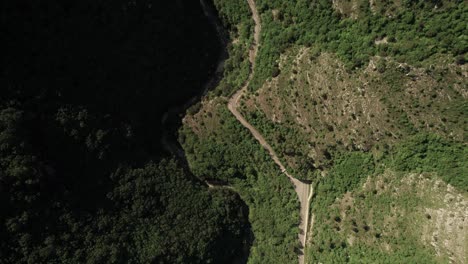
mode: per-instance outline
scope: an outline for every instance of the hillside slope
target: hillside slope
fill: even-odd
[[[287,170],[300,179],[311,181],[315,190],[311,204],[310,229],[305,249],[296,248],[295,253],[306,252],[306,263],[336,263],[365,261],[372,263],[406,262],[411,263],[464,263],[466,235],[439,224],[454,215],[451,223],[460,230],[465,229],[466,193],[468,189],[468,171],[466,139],[468,108],[467,70],[465,60],[468,49],[467,34],[463,21],[467,19],[467,7],[464,1],[297,1],[290,2],[258,0],[256,4],[262,21],[261,43],[248,91],[241,97],[239,111],[271,147]],[[225,105],[228,99],[249,77],[244,71],[253,37],[253,28],[237,6],[243,2],[218,0],[214,1],[231,34],[230,59],[221,84],[199,104],[189,110],[180,133],[180,140],[188,154],[189,164],[197,176],[220,179],[250,189],[248,193],[267,190],[265,185],[252,184],[250,163],[255,160],[255,168],[260,166],[257,154],[249,150],[262,148],[241,130],[235,119],[226,115]],[[268,243],[264,236],[276,237],[274,232],[266,232],[252,221],[255,236],[263,237],[254,244],[251,261],[256,262],[259,256],[271,256],[276,247]],[[440,191],[428,192],[423,190],[436,185],[441,186]],[[278,210],[278,204],[269,203],[263,209]],[[455,196],[458,203],[450,203],[445,197]],[[428,220],[428,212],[435,214],[436,221]],[[257,219],[258,213],[251,209],[251,217]],[[273,255],[291,254],[290,249]],[[275,175],[268,175],[269,181],[276,182]],[[244,28],[250,28],[250,35],[245,34]],[[401,195],[395,194],[392,190],[402,190]],[[274,192],[275,197],[282,195]]]

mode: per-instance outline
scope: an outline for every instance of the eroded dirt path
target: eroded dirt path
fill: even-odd
[[[252,16],[255,23],[254,36],[254,44],[249,53],[249,59],[252,65],[252,69],[247,81],[244,86],[231,97],[228,103],[228,108],[240,123],[247,128],[259,143],[267,150],[274,161],[279,167],[282,173],[288,177],[293,184],[300,202],[300,212],[301,222],[299,228],[300,228],[299,239],[303,248],[305,247],[307,235],[310,198],[312,197],[311,186],[298,180],[288,173],[273,149],[256,128],[249,123],[241,114],[238,110],[239,102],[240,99],[247,90],[249,84],[253,77],[255,69],[255,61],[258,51],[260,43],[261,21],[254,0],[247,0],[250,8],[252,12]],[[304,254],[299,254],[299,263],[304,264]]]

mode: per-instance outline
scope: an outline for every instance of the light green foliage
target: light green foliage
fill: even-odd
[[[373,180],[366,180],[366,188],[362,188],[364,181],[350,189],[348,194],[343,193],[335,198],[327,201],[321,198],[328,196],[322,190],[318,193],[313,205],[315,220],[314,230],[312,234],[313,240],[307,253],[309,261],[327,263],[446,263],[436,258],[432,248],[426,246],[421,243],[422,226],[430,221],[425,216],[422,206],[427,205],[427,201],[414,195],[414,189],[404,189],[404,183],[400,182],[401,177],[393,174],[383,177],[377,177],[369,175]],[[394,191],[394,188],[400,188],[397,195]],[[342,183],[341,178],[336,184]],[[336,177],[331,173],[329,177]],[[361,175],[366,175],[364,171]]]
[[[149,164],[143,168],[133,170],[125,169],[117,171],[112,177],[118,182],[117,187],[107,195],[111,201],[118,205],[119,213],[118,219],[111,220],[108,227],[114,232],[127,229],[132,248],[124,248],[129,256],[136,254],[135,262],[146,263],[157,261],[184,263],[215,263],[242,256],[241,250],[242,240],[246,238],[247,226],[247,208],[242,208],[237,195],[228,190],[208,190],[199,183],[187,179],[187,175],[177,165],[174,161],[162,161],[158,164]],[[112,221],[117,221],[117,226],[111,227]],[[133,219],[138,219],[137,223],[133,223]]]
[[[312,211],[316,219],[314,229],[312,233],[313,241],[308,251],[308,257],[312,262],[335,263],[349,262],[356,263],[445,263],[448,259],[435,257],[435,253],[431,247],[422,244],[421,237],[423,232],[422,225],[429,225],[430,216],[425,213],[424,207],[441,206],[436,200],[445,196],[429,190],[433,186],[419,187],[416,182],[403,177],[409,173],[432,173],[461,189],[466,191],[467,165],[466,154],[467,148],[459,143],[449,142],[435,135],[418,134],[397,145],[387,153],[384,159],[373,159],[371,155],[358,152],[334,157],[334,164],[324,178],[317,182],[316,192],[312,205]],[[380,168],[390,168],[401,172],[393,173]],[[375,170],[374,162],[379,165],[379,169]],[[444,248],[443,256],[448,254]]]
[[[321,179],[315,179],[316,190],[314,196],[314,201],[312,204],[312,211],[316,214],[329,214],[329,206],[338,198],[345,194],[346,192],[351,191],[362,184],[366,177],[373,173],[374,166],[372,156],[368,154],[357,152],[353,152],[348,154],[345,154],[337,158],[336,162],[327,175]]]
[[[329,172],[329,176],[325,177],[319,182],[318,193],[323,192],[327,194],[322,197],[327,197],[331,202],[336,198],[357,187],[361,184],[363,179],[374,172],[374,162],[371,155],[369,154],[358,152],[353,152],[338,156],[333,159],[334,164]]]
[[[390,16],[379,13],[372,13],[369,7],[369,3],[365,3],[359,17],[354,19],[343,16],[333,9],[331,1],[314,1],[298,0],[290,2],[259,0],[257,4],[262,13],[262,44],[257,61],[258,70],[252,83],[252,87],[255,91],[262,85],[264,81],[271,77],[280,54],[294,44],[307,45],[319,45],[322,50],[338,54],[350,70],[364,65],[372,55],[394,56],[398,61],[416,64],[426,60],[436,53],[447,53],[454,56],[465,55],[468,47],[467,33],[464,21],[467,21],[467,7],[464,1],[453,2],[449,1],[442,1],[438,3],[423,1],[412,1],[395,10],[395,14]],[[381,45],[376,45],[374,41],[387,37],[388,43]],[[274,17],[273,10],[278,10],[280,15]],[[438,4],[437,10],[433,7]]]

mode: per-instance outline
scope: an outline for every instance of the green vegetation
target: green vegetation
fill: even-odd
[[[250,72],[250,65],[248,53],[253,40],[252,34],[254,25],[253,21],[251,17],[251,12],[248,6],[247,1],[243,0],[224,1],[222,0],[214,0],[214,4],[219,13],[221,19],[224,25],[230,33],[230,39],[233,40],[228,46],[229,57],[224,63],[224,74],[223,78],[215,89],[211,93],[211,95],[220,96],[220,95],[229,96],[233,94],[240,87],[244,84]]]
[[[344,65],[337,56],[327,53],[317,54],[315,48],[295,47],[287,51],[281,59],[281,73],[273,80],[266,82],[263,88],[253,94],[246,96],[241,103],[241,110],[248,120],[260,130],[292,172],[299,177],[310,180],[314,174],[310,170],[327,168],[332,163],[330,153],[338,151],[349,151],[358,150],[380,152],[401,140],[420,132],[436,133],[449,140],[462,141],[466,134],[465,117],[467,103],[463,96],[464,79],[461,68],[456,65],[446,65],[448,58],[442,57],[434,61],[435,65],[427,69],[399,63],[390,58],[373,57],[368,67],[351,72],[347,72]]]
[[[315,167],[314,160],[309,158],[301,152],[303,148],[305,152],[308,146],[304,146],[304,138],[301,132],[288,125],[282,124],[281,125],[269,122],[264,113],[257,110],[256,111],[248,113],[247,117],[251,124],[268,136],[269,142],[271,142],[274,149],[279,150],[278,153],[280,159],[288,161],[285,165],[289,165],[288,170],[293,172],[296,177],[305,180],[311,180],[315,177],[314,172]],[[324,160],[322,166],[330,162],[330,158],[328,150],[324,150],[323,155]]]
[[[253,21],[251,17],[251,13],[246,1],[214,1],[224,23],[230,31],[232,44],[229,48],[230,58],[226,61],[224,76],[219,85],[203,104],[198,105],[197,110],[191,109],[185,119],[184,125],[179,132],[179,141],[184,148],[192,172],[201,179],[216,180],[228,184],[238,193],[248,206],[250,211],[249,218],[252,228],[254,239],[249,258],[249,263],[297,263],[297,253],[301,250],[298,239],[299,207],[297,198],[288,179],[280,172],[267,153],[256,141],[245,128],[243,128],[227,109],[227,101],[213,96],[219,95],[230,96],[244,84],[251,70],[248,58],[248,51],[252,44]]]
[[[403,177],[387,172],[383,178],[372,176],[372,180],[366,182],[366,188],[361,187],[365,179],[360,184],[345,194],[343,193],[334,199],[330,199],[329,189],[318,186],[312,209],[315,219],[315,225],[312,234],[313,240],[307,252],[309,261],[327,263],[449,263],[444,251],[444,258],[440,257],[436,258],[435,253],[430,244],[422,244],[421,239],[424,226],[430,224],[424,212],[424,207],[431,203],[429,201],[440,194],[429,193],[425,195],[426,200],[415,195],[416,190],[399,182]],[[331,173],[327,176],[334,179],[339,184],[343,181]],[[399,188],[398,194],[395,193],[394,188]]]
[[[4,5],[1,33],[7,48],[3,50],[0,108],[0,263],[217,263],[242,262],[257,263],[295,263],[301,248],[298,240],[299,204],[291,183],[279,170],[269,155],[227,109],[227,98],[243,86],[252,70],[249,60],[254,23],[246,0],[212,0],[231,39],[222,80],[202,103],[197,103],[189,110],[179,134],[179,140],[185,151],[191,172],[164,153],[160,145],[160,120],[167,108],[192,97],[214,70],[219,43],[196,1],[159,2],[142,0],[115,3],[85,0],[73,4],[57,1],[29,4],[11,1]],[[446,263],[450,257],[464,263],[462,230],[468,187],[468,167],[466,142],[466,68],[468,8],[465,1],[417,0],[394,1],[256,0],[262,23],[261,41],[250,91],[241,103],[241,111],[271,144],[294,176],[313,181],[315,192],[312,208],[314,223],[311,242],[304,252],[310,262],[337,263]],[[208,188],[200,180],[216,180],[228,186]]]
[[[255,90],[261,87],[266,79],[271,78],[278,66],[276,62],[281,54],[289,47],[295,45],[318,46],[321,50],[338,54],[345,63],[348,69],[364,66],[372,55],[393,56],[397,61],[418,64],[428,59],[435,54],[450,54],[454,57],[464,57],[468,48],[468,41],[464,24],[467,19],[467,7],[464,1],[405,1],[404,5],[394,7],[393,14],[385,14],[385,3],[393,1],[375,1],[378,5],[373,12],[369,5],[369,1],[353,0],[360,7],[358,19],[350,18],[345,9],[342,14],[333,8],[331,1],[317,1],[297,0],[292,2],[261,0],[256,1],[262,16],[262,43],[257,62],[258,68],[251,86]],[[374,41],[387,38],[385,44],[376,45]]]
[[[29,151],[31,146],[16,134],[10,134],[18,128],[11,122],[6,125],[3,121],[8,118],[17,122],[19,114],[14,115],[10,110],[8,116],[2,115],[1,167],[2,193],[1,197],[2,213],[0,220],[2,224],[1,259],[6,263],[24,262],[28,263],[51,262],[68,263],[73,262],[100,263],[104,262],[117,263],[129,262],[140,263],[158,262],[185,263],[217,263],[227,261],[243,255],[241,245],[249,243],[245,239],[248,235],[247,213],[237,195],[228,191],[209,191],[198,182],[191,180],[189,175],[180,169],[174,161],[162,161],[157,164],[151,163],[139,169],[120,168],[110,176],[108,186],[112,186],[109,190],[99,193],[94,189],[82,190],[82,194],[76,194],[69,184],[56,181],[47,171],[52,169],[45,162]]]
[[[390,167],[396,170],[401,171],[430,172],[434,172],[441,176],[444,181],[460,189],[468,192],[468,149],[465,144],[457,143],[452,143],[436,135],[429,134],[420,134],[400,143],[395,147],[396,149],[388,162]]]
[[[315,223],[306,253],[309,263],[446,263],[450,257],[460,258],[460,244],[452,243],[459,232],[445,234],[428,215],[427,210],[462,212],[466,209],[442,202],[448,194],[455,195],[440,179],[457,187],[457,192],[466,190],[467,152],[464,142],[466,135],[466,87],[464,63],[468,45],[465,25],[467,9],[464,1],[326,1],[275,1],[257,0],[256,4],[262,19],[261,43],[251,90],[241,101],[241,112],[265,137],[294,176],[313,181],[315,192],[311,209]],[[259,262],[260,256],[266,257],[262,262],[283,263],[284,248],[291,248],[292,243],[272,243],[268,238],[276,238],[276,230],[293,223],[286,215],[278,218],[284,222],[265,231],[260,224],[259,214],[268,219],[274,214],[281,214],[280,193],[272,192],[272,182],[277,180],[275,168],[263,150],[227,111],[225,98],[212,96],[186,117],[180,136],[192,170],[198,177],[223,180],[235,188],[250,207],[250,218],[256,239],[250,261]],[[232,76],[245,80],[245,75],[233,73],[247,62],[247,51],[227,69],[217,95],[231,96],[236,87],[225,85]],[[237,11],[241,9],[237,1],[215,1],[220,10],[231,17],[230,30],[244,23]],[[453,248],[444,247],[428,230],[436,230],[449,240]],[[234,43],[240,40],[233,36]]]
[[[299,213],[299,207],[296,195],[289,180],[280,172],[267,153],[250,134],[248,130],[242,127],[227,109],[225,101],[218,99],[203,108],[211,107],[209,111],[204,113],[204,109],[195,116],[187,116],[186,123],[180,132],[180,140],[186,152],[190,167],[195,175],[201,178],[216,179],[229,183],[239,194],[248,206],[250,211],[249,218],[255,239],[250,254],[249,263],[296,263],[299,246],[298,236]],[[188,126],[196,120],[197,125],[204,126],[201,130]],[[216,126],[216,130],[211,130],[208,125]]]
[[[333,158],[334,164],[325,177],[316,180],[316,191],[312,205],[312,210],[316,222],[312,235],[313,239],[308,252],[309,260],[313,262],[354,263],[444,263],[449,260],[445,258],[450,254],[447,248],[441,250],[443,257],[435,257],[434,250],[429,243],[422,244],[421,238],[428,229],[423,229],[424,226],[433,226],[426,208],[443,208],[447,207],[451,210],[465,210],[437,200],[446,197],[443,185],[436,183],[436,178],[432,173],[466,191],[466,170],[468,163],[466,159],[466,148],[457,143],[451,143],[434,135],[418,134],[403,142],[385,154],[384,158],[373,159],[372,155],[358,152],[338,156]],[[426,179],[408,180],[409,173],[425,173]],[[437,187],[435,193],[433,185]]]
[[[366,177],[374,172],[374,162],[371,155],[358,152],[351,152],[340,156],[333,159],[335,163],[328,173],[330,175],[320,180],[319,185],[318,192],[326,193],[326,195],[317,195],[322,199],[326,199],[325,203],[333,203],[335,199],[341,196],[347,192],[353,190],[361,185],[363,181]]]
[[[169,106],[183,103],[197,92],[214,69],[219,44],[215,34],[197,2],[119,1],[85,1],[71,3],[62,1],[34,2],[9,2],[2,5],[1,35],[6,48],[2,50],[0,112],[0,263],[226,263],[244,260],[248,254],[251,237],[248,221],[248,209],[236,193],[228,190],[211,190],[164,153],[160,145],[161,117]]]

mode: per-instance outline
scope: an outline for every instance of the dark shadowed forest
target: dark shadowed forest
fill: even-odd
[[[160,118],[169,106],[180,104],[196,94],[213,71],[220,47],[215,31],[205,17],[197,1],[76,1],[54,1],[10,1],[2,4],[0,32],[3,43],[0,86],[0,263],[129,263],[205,263],[230,261],[243,247],[248,212],[238,196],[228,191],[211,191],[163,152],[159,143],[161,130]]]
[[[116,0],[50,1],[16,0],[0,4],[0,34],[2,45],[0,65],[0,263],[298,263],[320,263],[466,263],[467,196],[468,184],[467,112],[468,7],[463,0],[202,0],[209,8],[197,1]],[[311,184],[297,194],[289,176]]]

